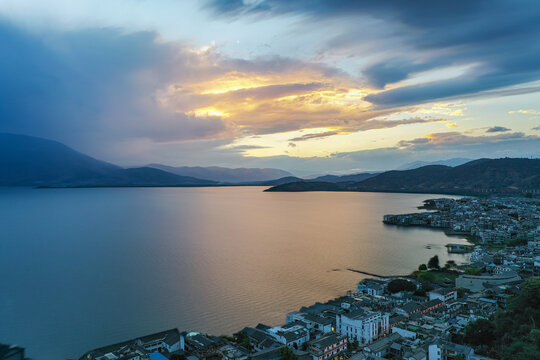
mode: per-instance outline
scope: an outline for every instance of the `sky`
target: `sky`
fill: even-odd
[[[77,150],[120,165],[133,166],[155,163],[179,166],[275,167],[300,175],[359,172],[391,169],[412,161],[433,161],[453,158],[540,157],[540,3],[535,0],[490,1],[310,0],[198,0],[0,0],[0,132],[24,134],[57,140]]]

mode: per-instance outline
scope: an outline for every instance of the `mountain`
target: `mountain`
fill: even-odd
[[[461,165],[466,163],[472,161],[472,159],[462,158],[453,158],[451,159],[434,161],[430,162],[424,161],[417,161],[405,164],[400,166],[395,170],[407,170],[414,169],[430,165],[443,165],[453,167]]]
[[[181,167],[175,167],[158,164],[151,164],[147,166],[183,176],[188,176],[202,179],[206,179],[222,183],[245,183],[269,181],[291,176],[292,174],[284,170],[268,168],[229,168],[213,166],[211,167],[189,167],[185,166]]]
[[[125,169],[109,163],[95,159],[72,149],[58,142],[29,136],[10,134],[0,134],[0,186],[179,186],[212,185],[216,182],[189,177],[183,177],[160,170],[146,167]]]
[[[352,174],[339,176],[335,175],[326,175],[317,177],[308,181],[321,182],[339,183],[342,182],[358,182],[370,178],[379,174],[380,173],[358,173],[356,174]]]
[[[311,181],[307,182],[291,182],[271,187],[271,188],[264,190],[266,192],[294,192],[317,191],[345,191],[345,187],[341,186],[337,183],[325,182],[318,182]]]
[[[471,194],[526,192],[533,190],[540,190],[540,159],[504,158],[502,159],[482,159],[471,161],[465,164],[454,167],[439,165],[429,165],[414,169],[401,171],[397,170],[389,171],[356,183],[335,183],[338,191],[372,191],[395,192],[432,193],[463,194]],[[330,190],[328,183],[318,183],[319,185],[312,183],[291,183],[274,187],[269,191],[326,191]]]

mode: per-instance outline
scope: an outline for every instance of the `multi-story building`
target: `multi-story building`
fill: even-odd
[[[332,359],[339,355],[339,354],[347,349],[347,339],[344,335],[331,334],[312,341],[309,345],[309,351],[312,355],[314,360],[321,360]]]
[[[359,309],[348,313],[336,315],[336,331],[352,340],[356,339],[360,345],[368,344],[388,333],[390,329],[389,322],[389,314],[380,312],[366,311]]]

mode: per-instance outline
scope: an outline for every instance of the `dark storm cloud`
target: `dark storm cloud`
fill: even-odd
[[[389,35],[393,38],[399,37],[401,46],[394,48],[390,57],[380,60],[364,69],[363,74],[372,86],[382,88],[388,84],[403,80],[418,72],[454,65],[473,65],[467,73],[457,78],[434,81],[426,84],[406,86],[369,95],[366,100],[383,107],[415,104],[447,97],[466,95],[529,82],[540,79],[540,3],[534,0],[454,1],[410,1],[390,0],[356,1],[334,0],[308,0],[290,1],[264,0],[254,4],[230,1],[226,7],[219,5],[222,1],[216,0],[208,4],[219,15],[235,17],[258,13],[265,16],[293,14],[320,20],[342,18],[344,30],[330,46],[351,47],[374,39],[365,38],[361,19],[368,17],[383,21],[386,27],[392,27],[396,30]]]
[[[508,132],[512,130],[510,129],[505,127],[499,126],[494,126],[487,129],[486,128],[486,133],[506,132]]]
[[[201,117],[165,110],[153,96],[157,90],[167,85],[171,78],[188,77],[194,72],[188,66],[190,54],[184,53],[178,45],[156,42],[156,34],[151,32],[125,34],[113,29],[101,29],[37,36],[0,21],[0,91],[0,111],[1,115],[0,132],[22,133],[59,140],[81,146],[80,142],[96,145],[101,141],[115,141],[133,137],[149,138],[153,141],[168,141],[211,137],[227,130],[227,123],[216,117]]]

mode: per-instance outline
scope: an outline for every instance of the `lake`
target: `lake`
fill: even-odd
[[[264,193],[261,187],[218,187],[212,188],[120,188],[50,189],[0,188],[0,343],[10,343],[26,347],[28,356],[38,360],[77,358],[90,349],[170,328],[208,332],[216,335],[229,334],[260,322],[271,325],[284,323],[286,313],[316,302],[332,299],[354,288],[363,276],[345,269],[352,268],[383,275],[407,274],[436,254],[443,264],[449,257],[444,244],[467,241],[448,237],[443,232],[421,228],[400,228],[382,224],[383,214],[415,212],[423,200],[438,195],[340,192]],[[463,255],[451,255],[458,263],[464,261]]]

